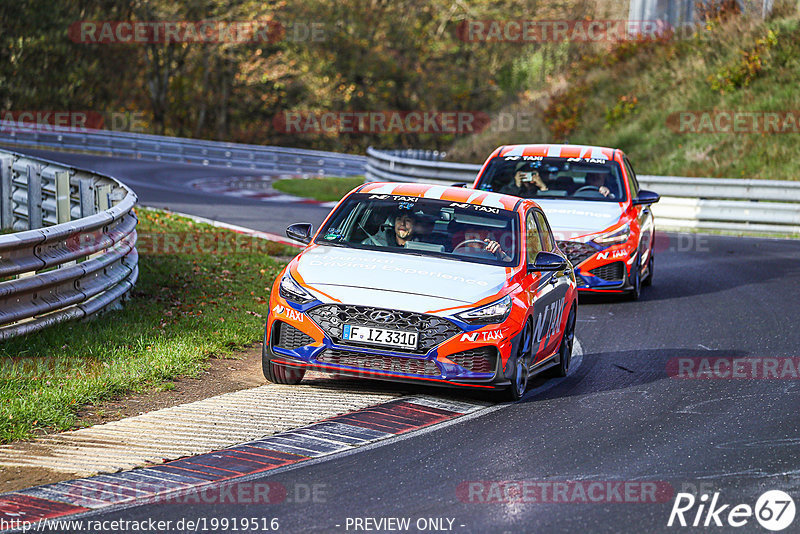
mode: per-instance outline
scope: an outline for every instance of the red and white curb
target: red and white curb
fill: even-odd
[[[484,404],[446,400],[423,396],[414,396],[395,399],[295,429],[223,449],[144,468],[45,485],[0,495],[0,522],[32,525],[42,520],[73,515],[127,503],[168,501],[191,492],[200,492],[226,482],[352,449],[448,421],[486,409]],[[281,492],[272,490],[272,502]]]

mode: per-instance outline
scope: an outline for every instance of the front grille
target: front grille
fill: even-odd
[[[479,373],[492,373],[495,369],[496,353],[496,349],[492,347],[482,347],[474,349],[463,351],[446,357],[463,368],[472,372]]]
[[[342,338],[342,329],[344,324],[350,324],[406,331],[415,331],[419,333],[418,346],[417,350],[397,348],[385,348],[394,352],[406,352],[416,354],[425,354],[444,341],[461,332],[460,328],[446,319],[432,315],[362,306],[332,304],[334,305],[321,305],[306,312],[332,339],[335,343],[344,344],[355,344],[350,341],[344,342]],[[392,314],[392,319],[387,322],[379,322],[369,316],[376,312],[383,312]]]
[[[611,281],[622,281],[624,277],[624,263],[618,261],[598,267],[590,270],[589,273],[604,280]]]
[[[313,338],[291,325],[280,321],[276,321],[273,327],[274,333],[273,332],[274,346],[289,350],[295,350],[299,348],[310,344],[314,342]]]
[[[598,251],[589,244],[585,243],[570,241],[559,241],[558,244],[559,249],[566,254],[573,266],[576,266]]]
[[[315,358],[320,362],[390,372],[431,376],[439,376],[441,372],[433,361],[403,357],[373,355],[349,351],[327,349]]]

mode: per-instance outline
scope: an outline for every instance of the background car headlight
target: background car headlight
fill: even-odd
[[[491,324],[503,322],[508,316],[512,307],[512,298],[508,295],[499,300],[487,305],[457,314],[456,317],[469,324]]]
[[[279,293],[282,298],[302,304],[309,302],[315,299],[315,297],[297,283],[287,271],[281,280],[279,288]]]
[[[627,241],[630,235],[630,224],[625,224],[624,226],[616,230],[601,235],[593,239],[594,242],[598,244],[605,245],[620,243]]]

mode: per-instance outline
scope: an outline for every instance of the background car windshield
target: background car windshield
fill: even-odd
[[[571,158],[544,158],[526,159],[520,156],[494,157],[490,162],[478,185],[478,189],[497,192],[527,198],[545,199],[550,198],[563,198],[583,200],[620,202],[625,200],[626,194],[618,164],[612,161]]]
[[[317,244],[440,257],[478,263],[501,265],[516,265],[518,256],[517,216],[515,212],[495,207],[395,195],[354,194],[338,207],[316,238]],[[501,249],[494,253],[485,249],[489,241],[497,242]],[[410,219],[412,230],[408,232]]]

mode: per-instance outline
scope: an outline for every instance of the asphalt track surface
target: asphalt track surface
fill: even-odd
[[[638,303],[608,298],[581,298],[577,333],[584,350],[582,365],[556,384],[539,380],[522,401],[486,410],[479,415],[357,450],[312,461],[239,484],[267,481],[284,484],[288,499],[269,505],[159,503],[98,512],[91,519],[278,518],[281,532],[355,532],[353,518],[410,518],[413,533],[419,518],[452,518],[452,532],[695,532],[701,528],[667,526],[676,492],[719,494],[719,504],[732,504],[721,516],[724,526],[705,529],[714,532],[733,531],[725,522],[731,506],[742,503],[754,506],[759,495],[768,490],[784,490],[800,505],[800,379],[790,373],[783,379],[678,379],[666,372],[681,358],[747,358],[747,369],[760,358],[797,358],[800,345],[800,241],[677,234],[658,235],[655,285],[645,288]],[[115,175],[135,189],[143,204],[159,206],[276,233],[293,220],[321,221],[327,210],[318,206],[268,204],[244,199],[209,197],[185,190],[185,183],[193,178],[248,174],[244,171],[37,151],[25,151]],[[579,493],[569,493],[568,502],[538,502],[542,493],[512,493],[501,499],[491,481],[542,482],[581,481],[652,482],[671,491],[657,502],[584,502]],[[741,532],[766,532],[752,516]],[[684,515],[691,525],[697,511],[697,505]],[[785,532],[800,530],[800,517]],[[317,499],[308,498],[308,488],[317,488]]]

